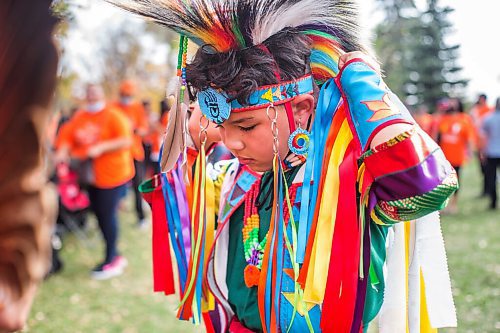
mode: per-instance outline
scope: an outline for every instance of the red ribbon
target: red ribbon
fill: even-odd
[[[328,275],[322,312],[321,327],[322,331],[326,332],[349,333],[351,329],[356,302],[358,278],[361,231],[358,224],[356,193],[357,167],[355,156],[355,141],[351,141],[339,169],[340,182],[338,204]]]
[[[165,207],[165,203],[161,186],[157,186],[153,192],[145,193],[144,197],[151,206],[152,210],[152,221],[153,235],[152,239],[153,257],[153,268],[154,290],[156,292],[163,292],[167,295],[175,294],[175,288],[174,283],[172,262],[170,250],[169,234],[168,229]]]

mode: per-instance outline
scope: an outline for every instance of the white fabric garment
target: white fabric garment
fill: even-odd
[[[385,276],[386,286],[384,297],[384,302],[379,315],[379,333],[397,333],[406,332],[407,319],[405,310],[408,310],[408,332],[413,333],[420,333],[420,270],[422,270],[423,277],[425,284],[425,294],[430,322],[432,328],[456,327],[457,323],[455,307],[453,301],[446,256],[440,224],[439,213],[435,212],[412,222],[410,240],[408,283],[408,305],[406,301],[405,242],[405,229],[403,223],[396,224],[389,232],[387,239],[387,249],[386,272]]]
[[[435,212],[417,220],[416,227],[416,248],[424,278],[427,304],[431,326],[435,328],[452,327],[457,327],[456,311],[453,299],[445,249],[438,212]]]
[[[387,271],[385,278],[386,285],[384,295],[384,302],[379,314],[379,333],[402,333],[406,332],[406,293],[405,260],[405,248],[404,225],[402,222],[393,226],[389,231],[387,239],[387,254],[386,265]]]

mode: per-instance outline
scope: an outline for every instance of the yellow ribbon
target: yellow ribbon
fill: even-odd
[[[409,297],[409,267],[410,263],[409,261],[410,241],[411,227],[410,222],[403,222],[404,224],[405,247],[405,282],[406,280],[405,286],[406,290],[405,294],[406,302],[406,333],[409,333],[409,319],[408,315]]]
[[[353,137],[347,120],[344,120],[334,143],[329,161],[324,184],[324,190],[322,194],[315,238],[311,254],[310,263],[304,290],[304,301],[319,304],[323,302],[326,286],[336,217],[340,183],[339,174],[339,168],[344,158],[344,155]]]
[[[427,307],[425,289],[425,284],[421,268],[420,271],[420,333],[436,333],[439,331],[431,326]]]
[[[210,177],[206,177],[206,187],[205,191],[206,195],[206,230],[204,267],[206,267],[211,249],[214,241],[215,225],[215,219],[216,209],[215,205],[216,201],[215,196],[215,188],[214,181]],[[211,311],[215,309],[215,302],[213,294],[209,290],[205,290],[205,294],[206,298],[203,298],[202,305],[202,311],[204,312]]]
[[[206,179],[206,160],[204,147],[202,144],[202,148],[197,158],[195,166],[194,187],[193,186],[194,194],[191,221],[191,243],[193,246],[191,253],[190,263],[191,275],[186,287],[184,296],[179,305],[183,306],[191,293],[195,293],[192,304],[193,317],[193,321],[196,325],[201,323],[201,318],[197,315],[200,304],[195,300],[201,298],[196,289],[192,290],[196,283],[199,264],[199,255],[201,250],[201,246],[203,238],[203,226],[206,209],[205,191]],[[195,219],[196,214],[196,210],[198,210],[198,219]],[[197,236],[195,239],[195,230],[197,230]],[[204,258],[200,258],[202,261]]]

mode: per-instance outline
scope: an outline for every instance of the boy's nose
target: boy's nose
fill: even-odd
[[[225,145],[229,150],[234,151],[238,151],[242,150],[245,146],[238,133],[234,133],[237,131],[227,130],[221,130],[220,132],[222,140]]]

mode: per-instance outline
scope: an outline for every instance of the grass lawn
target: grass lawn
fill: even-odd
[[[141,231],[136,228],[129,197],[121,214],[121,233],[120,248],[129,261],[129,267],[124,275],[108,281],[92,281],[89,276],[89,271],[101,258],[103,251],[96,228],[91,226],[90,234],[93,246],[89,247],[82,246],[73,236],[66,237],[62,254],[65,265],[63,272],[51,278],[43,284],[37,297],[25,332],[42,333],[112,333],[202,332],[203,330],[175,319],[176,298],[152,293],[150,249],[150,231]],[[500,288],[499,284],[500,272],[500,234],[497,229],[500,223],[500,210],[487,212],[487,199],[477,199],[480,183],[475,163],[465,168],[459,197],[460,214],[443,217],[443,225],[456,304],[458,312],[459,328],[439,331],[446,333],[491,333],[500,331]],[[94,220],[90,220],[90,225],[95,226]]]
[[[478,199],[482,183],[479,174],[477,162],[473,161],[463,171],[459,196],[459,205],[460,213],[452,216],[447,215],[443,216],[442,225],[445,238],[455,302],[458,313],[458,328],[441,330],[446,333],[456,332],[463,333],[491,333],[500,331],[500,231],[500,209],[493,211],[487,211],[489,200],[485,198]]]

